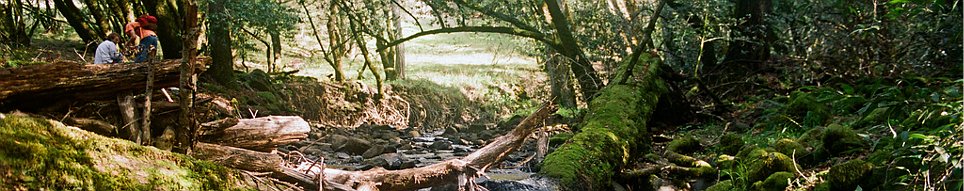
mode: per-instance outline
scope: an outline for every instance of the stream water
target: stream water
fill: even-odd
[[[509,130],[492,124],[486,125],[474,125],[463,128],[449,128],[442,130],[423,132],[412,130],[400,130],[390,126],[364,126],[353,129],[314,127],[306,140],[280,147],[279,151],[287,153],[291,156],[301,154],[304,158],[289,158],[289,162],[320,161],[323,157],[326,167],[344,170],[365,170],[377,167],[392,170],[421,167],[452,159],[463,157],[484,146],[490,140]],[[539,160],[535,159],[536,147],[535,141],[529,139],[520,149],[506,157],[503,162],[487,170],[485,176],[475,179],[476,183],[491,191],[502,190],[525,190],[532,191],[553,190],[555,184],[536,175]],[[455,187],[422,188],[426,191],[435,190],[449,190]]]

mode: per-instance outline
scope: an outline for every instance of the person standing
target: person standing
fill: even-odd
[[[135,63],[146,62],[154,51],[158,46],[159,42],[157,36],[155,32],[157,25],[157,21],[156,17],[148,15],[144,15],[137,19],[136,23],[137,22],[139,26],[139,33],[140,41],[137,47],[138,51],[134,60]]]
[[[124,55],[120,51],[117,44],[120,40],[120,36],[115,33],[109,33],[107,37],[103,42],[99,44],[95,52],[94,59],[94,64],[110,64],[121,63],[124,59]]]

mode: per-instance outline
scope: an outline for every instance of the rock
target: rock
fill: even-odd
[[[384,167],[389,166],[389,161],[386,160],[386,159],[379,157],[373,157],[375,158],[371,158],[364,161],[363,164],[366,165],[374,167],[381,167],[386,168]]]
[[[390,125],[375,125],[371,127],[372,130],[379,131],[393,131],[393,132],[397,129],[394,126]]]
[[[736,162],[734,157],[729,155],[723,154],[718,156],[714,162],[716,166],[720,167],[720,169],[728,169],[733,168]]]
[[[742,161],[748,166],[747,173],[750,182],[762,181],[774,173],[783,171],[788,172],[796,172],[796,164],[790,157],[778,152],[768,151],[764,149],[756,149],[750,152]]]
[[[250,80],[246,83],[255,90],[262,91],[272,91],[273,89],[273,85],[271,77],[266,73],[260,69],[256,69],[248,74]]]
[[[788,139],[784,138],[779,140],[774,143],[774,147],[778,152],[786,154],[786,155],[795,156],[799,158],[810,155],[810,151],[806,149],[806,147],[792,139]]]
[[[339,135],[334,135],[330,137],[332,145],[336,147],[335,151],[345,152],[354,155],[358,155],[362,154],[366,151],[371,148],[371,142],[363,139],[352,137],[347,137]]]
[[[364,158],[360,156],[352,156],[349,161],[349,162],[354,163],[359,163],[365,160],[364,159]]]
[[[453,127],[448,127],[444,130],[443,135],[455,135],[459,134],[459,132],[457,128]]]
[[[340,158],[341,159],[348,159],[352,157],[348,154],[343,152],[336,152],[336,157]]]
[[[407,131],[407,135],[411,137],[420,137],[421,135],[421,133],[419,131],[415,130],[409,130],[411,131]]]
[[[469,153],[475,151],[471,147],[462,145],[452,145],[453,150],[454,152],[458,152]]]
[[[859,159],[855,159],[844,163],[833,166],[830,170],[827,179],[830,184],[832,190],[855,190],[857,186],[860,186],[861,182],[865,180],[873,169],[873,165],[872,164]],[[863,185],[862,188],[871,188],[875,185]]]
[[[829,125],[823,133],[822,140],[822,146],[829,154],[837,156],[854,154],[862,151],[866,145],[863,139],[853,130],[847,127],[834,124]]]
[[[726,154],[730,155],[734,155],[738,153],[745,143],[743,139],[740,135],[733,133],[728,133],[721,137],[719,145],[720,151]]]
[[[802,119],[802,125],[805,127],[811,127],[823,125],[823,124],[830,116],[829,108],[824,104],[817,101],[818,100],[808,93],[798,91],[792,93],[790,102],[786,106],[786,113],[791,116],[796,117],[796,119]]]
[[[693,136],[684,136],[673,140],[667,145],[667,150],[676,152],[680,154],[687,154],[692,153],[698,151],[702,149],[702,145],[700,143],[698,139]]]
[[[404,160],[406,161],[402,161],[401,166],[400,164],[399,169],[405,169],[412,168],[416,167],[419,162],[418,160]]]
[[[442,140],[438,141],[436,141],[431,145],[429,147],[430,149],[437,150],[451,150],[452,148],[452,143],[448,141]]]
[[[375,145],[370,148],[362,154],[362,157],[366,158],[366,159],[374,157],[384,153],[385,149],[385,147],[380,145]]]
[[[160,137],[155,140],[157,140],[154,144],[157,149],[169,151],[173,148],[173,142],[175,134],[173,128],[168,127],[164,129],[164,130]]]
[[[705,191],[728,191],[735,190],[734,187],[734,186],[731,180],[725,180],[717,183],[712,186],[708,187]]]
[[[404,159],[400,154],[394,153],[386,153],[374,158],[380,159],[385,162],[383,165],[375,165],[385,168],[389,170],[396,170],[401,169]]]
[[[320,156],[324,154],[326,152],[322,151],[319,147],[311,146],[309,147],[305,147],[303,151],[304,154],[314,156]]]
[[[436,137],[415,137],[412,139],[416,142],[434,142],[436,139]]]
[[[471,124],[473,125],[469,125],[469,127],[465,129],[464,133],[478,133],[486,131],[490,129],[490,127],[495,127],[495,124]]]
[[[782,191],[786,189],[789,185],[791,180],[794,179],[794,174],[789,172],[776,172],[763,181],[754,182],[753,186],[754,190],[761,191]]]

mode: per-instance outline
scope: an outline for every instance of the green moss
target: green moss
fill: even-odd
[[[731,155],[736,155],[744,145],[745,143],[743,139],[740,135],[733,133],[728,133],[721,137],[719,145],[720,147],[720,151],[726,154]]]
[[[877,124],[884,122],[890,115],[890,107],[881,107],[873,110],[862,117],[861,119],[854,123],[855,128],[859,128]]]
[[[698,139],[693,136],[682,136],[670,142],[667,147],[667,150],[676,152],[682,154],[687,154],[692,153],[698,151],[702,149],[702,145],[700,143]]]
[[[705,189],[707,190],[704,191],[730,191],[735,190],[735,188],[733,182],[730,180],[723,180],[725,181],[721,181]]]
[[[786,189],[789,185],[791,180],[794,178],[794,174],[789,172],[777,172],[772,174],[763,181],[754,182],[753,186],[754,190],[761,191],[782,191]]]
[[[799,157],[803,156],[807,156],[811,153],[805,146],[792,139],[785,139],[787,138],[779,140],[774,143],[774,147],[776,151],[790,155]]]
[[[826,182],[825,182],[818,184],[811,190],[816,191],[831,191],[831,188],[830,183]]]
[[[644,79],[627,84],[610,84],[601,90],[599,96],[595,98],[589,103],[589,107],[581,125],[581,132],[576,134],[566,143],[547,156],[541,165],[540,173],[549,177],[559,179],[562,186],[570,190],[604,189],[610,186],[615,169],[624,165],[630,161],[631,153],[649,153],[649,135],[646,131],[646,122],[655,107],[660,93],[666,91],[666,87],[654,73],[658,67],[652,67],[647,76],[643,74]]]
[[[827,178],[832,190],[854,190],[871,172],[873,168],[872,164],[859,159],[855,159],[832,167],[831,168]]]
[[[790,172],[796,172],[796,164],[790,157],[778,152],[767,151],[763,149],[756,149],[756,151],[751,152],[743,161],[748,167],[746,171],[746,175],[750,183],[751,182],[762,181],[774,173],[783,171]]]
[[[0,176],[0,190],[38,190],[42,189],[63,190],[227,190],[240,188],[235,182],[233,172],[221,167],[187,157],[137,145],[128,141],[103,137],[92,133],[67,127],[57,122],[14,114],[0,119]]]
[[[572,138],[573,134],[570,132],[564,132],[551,136],[548,142],[550,147],[555,147],[561,145],[567,141]]]
[[[847,127],[834,124],[831,124],[824,132],[822,138],[822,147],[832,155],[848,155],[862,151],[866,145],[863,139],[853,130]]]
[[[787,115],[795,117],[797,119],[802,120],[801,124],[805,127],[810,127],[822,125],[830,116],[829,108],[824,104],[817,101],[818,100],[808,93],[798,91],[791,94],[791,99],[786,107],[786,111]]]

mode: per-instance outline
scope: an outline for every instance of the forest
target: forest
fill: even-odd
[[[964,4],[959,0],[699,0],[685,1],[663,0],[0,0],[0,190],[133,190],[408,191],[605,190],[628,191],[761,191],[964,190]]]

